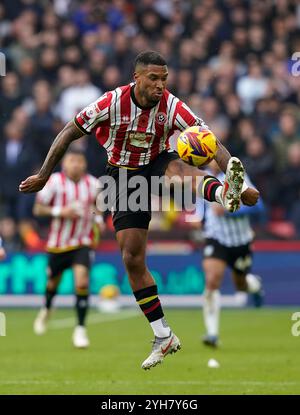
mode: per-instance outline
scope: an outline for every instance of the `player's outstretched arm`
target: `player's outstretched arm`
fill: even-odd
[[[215,158],[216,161],[221,170],[225,173],[226,171],[227,166],[228,162],[231,157],[230,153],[228,151],[222,144],[218,139],[217,141],[218,149]],[[259,198],[259,193],[256,189],[249,187],[247,189],[243,191],[241,195],[241,199],[244,205],[248,206],[252,206],[256,204]]]
[[[72,121],[70,121],[57,136],[53,142],[51,146],[44,162],[38,174],[28,177],[26,180],[22,181],[19,187],[19,191],[26,193],[38,192],[44,187],[50,176],[53,170],[65,153],[71,142],[83,136],[85,134],[78,129]]]

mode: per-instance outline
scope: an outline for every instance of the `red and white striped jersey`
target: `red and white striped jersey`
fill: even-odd
[[[37,202],[49,206],[53,206],[61,207],[72,206],[78,211],[80,218],[76,219],[52,218],[47,243],[47,250],[50,252],[62,252],[82,246],[90,246],[93,241],[93,232],[92,230],[95,216],[94,212],[95,203],[99,190],[99,184],[98,179],[88,174],[84,175],[77,183],[70,179],[62,172],[52,174],[44,188],[37,194]]]
[[[112,91],[107,92],[76,115],[74,121],[78,128],[87,135],[94,131],[97,139],[107,152],[109,164],[135,168],[145,165],[156,158],[160,153],[170,148],[169,139],[177,129],[182,131],[192,125],[202,125],[206,127],[205,123],[193,113],[189,107],[166,89],[158,104],[151,108],[141,108],[136,101],[133,90],[134,82],[125,86],[119,87]]]

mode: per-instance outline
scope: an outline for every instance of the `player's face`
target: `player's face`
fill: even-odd
[[[167,66],[162,66],[154,65],[150,64],[150,65],[138,67],[134,75],[139,95],[141,95],[146,104],[150,106],[157,104],[161,98],[163,94],[166,87],[168,74]]]
[[[72,154],[72,153],[66,155],[63,160],[62,166],[65,173],[70,179],[77,181],[85,174],[86,170],[86,161],[84,156],[80,154]]]

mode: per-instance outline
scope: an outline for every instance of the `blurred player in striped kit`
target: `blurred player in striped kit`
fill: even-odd
[[[219,289],[221,285],[226,268],[229,267],[232,272],[232,276],[237,292],[237,297],[241,299],[246,295],[243,293],[251,293],[256,307],[262,306],[263,295],[261,279],[257,275],[250,274],[252,262],[252,256],[251,243],[254,237],[254,233],[250,224],[250,216],[259,213],[264,209],[261,201],[254,207],[242,206],[239,210],[234,213],[227,212],[221,205],[214,203],[206,204],[205,209],[204,231],[205,237],[205,245],[203,253],[203,269],[205,273],[206,287],[204,294],[203,314],[206,332],[202,342],[206,345],[215,347],[218,345],[219,333],[220,297]],[[220,170],[214,161],[209,164],[210,171],[221,181],[224,180],[224,175]]]
[[[73,333],[73,345],[78,348],[85,348],[89,346],[89,341],[85,325],[86,316],[88,308],[89,278],[89,272],[93,251],[91,250],[95,222],[102,227],[102,218],[100,214],[95,215],[95,204],[99,189],[98,179],[86,173],[87,164],[84,153],[76,149],[70,149],[66,154],[62,162],[62,171],[52,174],[44,189],[38,193],[34,207],[34,215],[39,216],[47,216],[52,218],[46,248],[49,254],[47,274],[48,278],[46,290],[44,307],[40,310],[34,324],[34,332],[39,335],[44,334],[46,331],[53,300],[64,270],[72,268],[75,280],[76,298],[76,310],[78,323]]]

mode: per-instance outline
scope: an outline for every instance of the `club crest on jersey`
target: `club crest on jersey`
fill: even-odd
[[[156,122],[159,124],[164,125],[166,123],[167,117],[165,113],[161,112],[160,112],[156,114]]]

